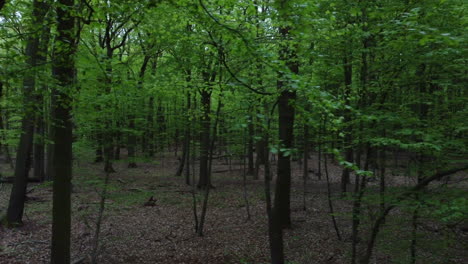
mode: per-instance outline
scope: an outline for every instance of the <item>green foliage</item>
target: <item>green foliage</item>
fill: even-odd
[[[50,41],[45,54],[45,63],[31,69],[26,60],[25,44],[28,37],[43,31],[43,25],[31,25],[31,1],[13,1],[3,9],[0,19],[0,79],[3,89],[0,100],[0,112],[3,122],[0,128],[0,145],[14,149],[21,134],[21,119],[28,113],[38,114],[46,133],[35,140],[51,145],[52,127],[59,125],[49,111],[54,103],[73,107],[75,167],[85,176],[73,180],[79,188],[92,189],[97,194],[104,186],[103,177],[81,168],[80,164],[94,160],[96,149],[107,145],[127,147],[135,143],[136,157],[131,158],[134,162],[160,164],[149,152],[150,146],[162,153],[168,147],[181,146],[186,132],[190,128],[193,152],[198,155],[200,150],[199,137],[205,112],[201,100],[201,93],[210,93],[211,140],[215,139],[215,155],[243,156],[250,137],[256,144],[267,138],[270,153],[291,157],[299,156],[305,141],[304,126],[309,129],[309,142],[314,152],[320,147],[324,153],[331,153],[341,166],[366,180],[374,180],[378,153],[395,152],[409,157],[403,168],[388,168],[394,172],[405,172],[406,176],[423,178],[454,164],[464,164],[468,155],[468,115],[466,87],[468,22],[465,2],[460,0],[390,1],[293,0],[280,7],[280,1],[210,0],[200,1],[88,1],[94,12],[81,3],[73,11],[81,27],[80,40],[76,45],[76,84],[65,91],[71,95],[73,101],[64,101],[50,95],[57,85],[53,80],[50,65],[54,55],[65,48]],[[447,192],[448,197],[424,196],[417,202],[398,201],[393,194],[403,190],[388,188],[384,197],[387,203],[394,202],[410,210],[419,205],[425,215],[447,225],[453,224],[465,217],[468,210],[465,194],[457,191]],[[278,80],[285,82],[284,90],[295,91],[298,97],[289,103],[295,107],[295,146],[287,149],[278,140],[277,100],[280,92]],[[154,194],[164,203],[175,205],[183,203],[163,194],[156,194],[151,190],[123,191],[120,185],[112,182],[109,186],[109,197],[117,206],[135,206]],[[24,103],[23,82],[25,76],[34,76],[36,82],[35,97],[43,97],[43,101]],[[366,205],[377,206],[381,196],[367,192],[363,199]],[[369,170],[364,169],[364,151],[368,146],[374,151]],[[349,150],[362,154],[361,164],[347,159],[345,154]],[[50,40],[58,39],[57,29],[50,19]],[[227,208],[223,194],[212,204]],[[299,74],[292,73],[289,66],[293,62],[299,64]],[[289,37],[285,39],[278,31],[279,27],[288,28]],[[350,74],[350,83],[345,83],[346,72]],[[265,200],[261,192],[255,198]],[[219,116],[214,112],[221,105]],[[38,188],[50,187],[45,183]]]

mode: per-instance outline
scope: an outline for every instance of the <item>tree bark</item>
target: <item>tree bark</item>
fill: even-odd
[[[352,64],[349,59],[348,54],[345,54],[343,59],[345,88],[344,95],[345,105],[346,107],[344,111],[344,120],[345,126],[344,132],[345,136],[344,137],[345,159],[348,162],[352,163],[354,159],[353,156],[353,149],[351,145],[352,141],[352,127],[350,123],[351,119],[351,112],[349,108],[350,102],[351,89],[352,79]],[[347,185],[350,184],[350,169],[346,167],[342,170],[341,183],[341,190],[344,194],[347,190]]]
[[[32,15],[31,34],[27,41],[26,48],[26,62],[31,68],[31,72],[27,73],[23,81],[23,94],[24,92],[23,102],[25,111],[23,117],[21,129],[22,133],[20,139],[16,159],[14,182],[11,192],[6,220],[9,226],[22,224],[22,219],[29,171],[31,167],[31,154],[33,142],[34,124],[34,116],[33,112],[35,99],[34,94],[37,65],[40,37],[35,28],[38,25],[42,25],[47,10],[44,3],[36,0],[32,4]]]
[[[289,86],[289,81],[284,74],[280,74],[277,84],[278,90],[280,90],[280,95],[278,99],[278,119],[279,135],[280,149],[284,149],[287,151],[279,151],[278,155],[277,178],[275,190],[274,208],[279,211],[275,214],[281,217],[280,223],[283,228],[291,228],[290,207],[291,177],[291,156],[290,154],[292,149],[295,109],[293,105],[296,98],[296,91]],[[280,59],[286,62],[288,67],[291,72],[297,74],[299,70],[297,59],[295,52],[289,45],[283,44],[280,51]],[[289,38],[291,28],[287,26],[283,26],[279,29],[281,37],[285,40]],[[286,1],[282,0],[279,5],[284,6]]]
[[[247,155],[248,159],[247,172],[248,175],[253,175],[255,174],[254,161],[254,144],[253,140],[254,134],[254,129],[253,118],[250,114],[249,116],[248,125],[248,131],[247,150]]]
[[[271,261],[272,264],[285,264],[284,256],[283,231],[280,220],[280,216],[278,210],[272,205],[271,190],[271,177],[269,155],[268,146],[267,142],[269,142],[270,119],[268,119],[267,124],[267,129],[263,137],[266,143],[263,150],[262,150],[265,155],[264,183],[264,187],[266,200],[266,208],[268,219],[268,227],[269,241]]]
[[[74,0],[58,0],[57,13],[57,36],[55,42],[55,57],[53,63],[53,75],[57,81],[60,88],[53,91],[53,95],[56,99],[53,109],[57,123],[55,127],[54,140],[55,144],[53,174],[54,174],[53,191],[52,230],[51,264],[66,264],[70,262],[70,244],[71,222],[71,187],[72,165],[72,140],[71,95],[67,92],[73,84],[74,74],[75,70],[74,65],[75,43],[75,25],[72,12],[74,4]]]
[[[201,121],[201,125],[202,129],[200,136],[200,172],[198,184],[198,188],[206,188],[210,186],[210,181],[208,173],[208,158],[210,142],[210,128],[211,124],[210,120],[211,104],[211,92],[207,91],[201,91],[201,103],[203,111],[203,116]]]
[[[303,139],[303,210],[305,211],[307,210],[306,201],[307,182],[308,176],[308,172],[309,170],[308,165],[309,145],[309,139],[308,141],[309,133],[309,126],[306,124],[304,124]]]
[[[44,142],[45,134],[44,123],[45,125],[45,118],[44,118],[46,111],[44,111],[44,98],[43,94],[47,89],[47,85],[42,85],[40,89],[36,93],[36,98],[37,110],[35,118],[35,130],[34,132],[36,136],[35,138],[34,147],[33,154],[34,152],[34,177],[43,181],[45,180],[45,148],[46,146]],[[46,62],[49,42],[50,38],[50,28],[46,22],[44,27],[43,25],[43,34],[40,41],[38,52],[38,58],[37,62],[40,65]],[[47,3],[41,8],[46,8],[46,12],[50,7]]]

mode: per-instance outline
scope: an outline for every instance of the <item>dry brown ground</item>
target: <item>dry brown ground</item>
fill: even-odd
[[[116,162],[115,167],[118,172],[111,175],[111,182],[100,237],[99,263],[169,263],[173,264],[268,263],[269,258],[263,181],[249,178],[247,185],[252,218],[247,222],[246,208],[242,193],[242,171],[239,164],[231,166],[233,171],[213,174],[215,188],[210,194],[204,237],[199,237],[194,233],[191,188],[185,185],[183,179],[173,176],[177,166],[176,159],[167,157],[159,163],[140,163],[137,169],[128,169],[125,162]],[[292,200],[292,211],[293,229],[285,231],[285,250],[289,264],[336,263],[348,263],[350,245],[349,240],[350,216],[343,213],[337,216],[345,241],[338,241],[331,223],[326,196],[326,183],[311,175],[306,196],[308,210],[302,211],[302,192],[300,167],[296,164]],[[50,246],[51,216],[51,186],[32,184],[28,187],[30,200],[26,206],[24,226],[16,229],[0,229],[0,263],[48,263]],[[101,164],[94,164],[88,161],[79,161],[75,165],[74,191],[72,195],[73,210],[72,223],[72,258],[88,264],[91,251],[99,200],[100,180],[103,176]],[[408,226],[407,221],[397,217],[400,221],[387,222],[390,231],[382,233],[387,239],[372,263],[404,263],[390,258],[384,244],[399,245],[406,230],[397,226]],[[439,263],[466,263],[466,244],[447,251],[441,259],[451,258],[451,262]],[[5,210],[10,187],[6,185],[0,188],[0,210]],[[340,170],[339,166],[331,166],[332,188],[337,193]],[[350,212],[349,201],[335,199],[334,204],[337,212]],[[227,170],[229,166],[216,162],[213,171]],[[153,195],[157,205],[150,207],[143,204]],[[435,258],[428,258],[420,263],[437,263]],[[392,234],[396,229],[402,232],[401,236]],[[199,206],[202,196],[198,194]]]

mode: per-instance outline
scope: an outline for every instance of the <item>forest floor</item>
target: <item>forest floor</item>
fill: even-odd
[[[140,161],[137,168],[129,169],[125,160],[115,162],[114,167],[117,172],[111,175],[99,239],[99,252],[98,263],[116,264],[121,263],[215,264],[228,263],[257,264],[269,262],[268,232],[263,179],[253,180],[251,176],[247,177],[247,191],[251,218],[247,221],[247,209],[242,189],[243,167],[238,161],[230,166],[220,161],[215,162],[213,168],[213,183],[215,187],[210,193],[203,237],[197,236],[194,231],[192,188],[184,183],[184,177],[174,177],[178,162],[173,154],[167,153],[166,157],[155,157],[160,162]],[[303,210],[303,192],[301,167],[295,162],[294,168],[291,206],[293,227],[284,232],[285,252],[289,264],[336,263],[349,263],[350,242],[351,204],[350,200],[338,198],[339,179],[341,175],[341,168],[336,165],[329,165],[333,200],[339,227],[344,240],[339,242],[333,227],[328,206],[325,176],[319,181],[312,172],[308,181],[306,197],[307,210]],[[15,229],[0,228],[0,263],[48,263],[50,250],[52,193],[51,184],[29,184],[23,226]],[[72,263],[89,263],[92,252],[104,175],[101,164],[92,163],[90,155],[75,160],[72,201]],[[372,263],[407,263],[408,229],[402,228],[409,225],[410,217],[393,217],[386,223],[387,229],[382,232],[386,242],[380,244]],[[468,257],[466,243],[459,243],[467,238],[466,234],[457,233],[454,238],[455,244],[449,243],[439,259],[450,260],[438,262],[437,258],[422,259],[421,263],[467,263]],[[5,184],[0,187],[0,214],[5,213],[11,185]],[[409,180],[402,177],[392,177],[391,185],[407,184]],[[432,240],[437,236],[433,231],[421,231],[421,235]],[[200,213],[203,193],[199,190],[196,196]],[[400,257],[395,257],[394,251],[399,245],[403,251]],[[156,200],[153,206],[144,206],[151,196]],[[310,167],[315,168],[316,157],[312,155]],[[6,166],[1,165],[3,175],[10,173]],[[422,249],[420,255],[428,254]]]

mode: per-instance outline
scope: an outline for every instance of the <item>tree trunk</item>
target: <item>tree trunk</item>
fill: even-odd
[[[135,128],[135,113],[132,113],[129,117],[129,127],[130,131],[127,137],[128,137],[127,148],[129,161],[128,168],[136,168],[137,166],[136,162],[135,161],[135,149],[137,144],[137,140]],[[141,65],[139,74],[138,78],[138,87],[141,91],[143,84],[144,78],[147,67],[151,57],[150,55],[145,55],[142,65]]]
[[[70,263],[70,244],[71,222],[71,187],[72,165],[72,134],[71,97],[66,92],[73,83],[75,68],[74,70],[75,36],[75,28],[74,17],[71,13],[74,5],[74,0],[58,0],[57,15],[57,35],[55,45],[55,57],[53,61],[53,74],[61,89],[55,89],[53,95],[57,101],[53,106],[53,110],[57,124],[55,127],[54,140],[55,144],[53,174],[54,175],[53,190],[52,229],[51,263],[54,264],[65,264]]]
[[[271,261],[272,264],[284,264],[285,262],[284,258],[283,235],[283,230],[281,224],[281,217],[277,208],[273,207],[272,203],[271,192],[271,170],[269,158],[268,144],[269,140],[269,136],[268,134],[270,129],[271,123],[270,119],[268,117],[267,125],[267,129],[262,137],[265,143],[263,151],[265,160],[264,168],[264,186],[266,202],[266,208],[268,220],[268,227],[269,241]]]
[[[26,73],[23,81],[24,105],[25,110],[22,122],[20,140],[16,158],[14,181],[10,197],[6,220],[8,225],[21,225],[24,207],[28,176],[31,165],[31,154],[33,142],[34,124],[34,116],[33,112],[35,99],[34,96],[36,67],[37,65],[40,37],[37,33],[32,33],[27,41],[26,48],[26,53],[27,63],[31,68],[31,72]],[[32,21],[31,30],[34,32],[33,26],[43,23],[45,14],[47,9],[44,3],[36,0],[32,4]]]
[[[282,228],[291,228],[290,205],[291,179],[291,157],[293,137],[295,110],[294,105],[296,97],[296,91],[290,85],[292,80],[282,72],[278,75],[277,87],[280,92],[278,100],[278,107],[279,147],[287,151],[279,151],[278,156],[277,175],[274,204],[273,216],[280,216],[280,224]],[[299,65],[297,55],[295,49],[288,40],[291,38],[291,27],[283,25],[278,29],[283,42],[280,46],[279,56],[280,60],[284,62],[292,74],[298,74],[299,70]],[[285,23],[290,19],[289,14],[292,10],[292,4],[286,0],[277,0],[280,14],[281,22]],[[276,218],[274,222],[276,225]]]
[[[201,122],[201,128],[202,126],[200,137],[200,172],[198,184],[198,188],[209,188],[211,184],[209,175],[208,160],[209,156],[210,140],[210,134],[211,124],[210,120],[211,104],[211,91],[202,90],[201,93],[201,103],[202,107],[203,115]]]
[[[53,176],[54,171],[53,169],[54,163],[54,154],[55,144],[48,143],[47,146],[47,158],[46,165],[45,180],[49,181],[54,179],[54,174]],[[50,121],[55,120],[55,115],[53,109],[53,105],[55,104],[55,100],[54,97],[50,97],[49,112],[49,123],[47,131],[47,138],[51,141],[53,141],[55,137],[55,127],[53,123]]]
[[[309,139],[308,141],[309,133],[309,126],[306,124],[304,124],[303,145],[303,211],[307,210],[306,201],[307,182],[308,176],[308,172],[309,170],[308,165],[309,145]]]
[[[183,171],[183,169],[185,165],[187,153],[188,145],[185,138],[183,143],[183,147],[182,156],[179,161],[179,165],[177,171],[175,175],[177,176],[181,176]]]
[[[34,152],[33,150],[34,156],[34,166],[33,164],[34,170],[34,178],[40,179],[42,182],[45,178],[44,163],[45,152],[44,151],[45,146],[43,142],[44,142],[44,133],[43,126],[44,124],[42,118],[38,117],[36,117],[35,122],[36,124],[34,133],[36,134],[34,145]]]
[[[344,132],[345,136],[344,137],[345,159],[347,162],[352,163],[354,159],[353,157],[352,138],[351,134],[352,132],[352,127],[350,123],[351,119],[351,113],[349,109],[351,92],[352,76],[352,65],[348,58],[348,54],[345,54],[343,61],[344,71],[345,90],[344,95],[345,105],[346,107],[344,111],[344,122],[345,126]],[[347,191],[347,185],[350,184],[350,169],[346,167],[342,170],[341,183],[341,192],[344,193]]]
[[[113,160],[115,159],[114,144],[114,131],[113,120],[109,120],[105,119],[104,122],[104,129],[102,139],[104,153],[104,172],[109,173],[115,172],[113,165]],[[110,45],[110,40],[106,45],[105,72],[106,76],[105,81],[105,93],[110,95],[112,88],[112,83],[113,85],[112,76],[113,72],[112,61],[114,53],[114,49]],[[106,102],[106,108],[111,108],[112,106],[110,102]]]
[[[328,163],[327,157],[328,156],[324,155],[324,167],[327,184],[327,197],[329,208],[329,213],[331,217],[335,232],[339,241],[343,240],[342,239],[338,225],[336,219],[334,212],[334,209],[331,195],[331,191],[330,180],[329,176]]]
[[[0,155],[3,154],[4,150],[3,149],[9,147],[5,144],[6,145],[2,145],[2,143],[4,139],[2,138],[3,136],[3,134],[0,134]],[[4,116],[3,110],[2,112],[0,108],[0,131],[3,131],[4,127],[3,122],[3,114]],[[3,94],[3,83],[0,79],[0,101],[2,100]],[[0,175],[1,177],[1,172]]]
[[[45,134],[44,124],[45,122],[44,113],[47,111],[44,111],[44,98],[43,94],[47,89],[47,85],[42,85],[36,93],[36,98],[37,110],[35,118],[35,129],[34,133],[36,134],[33,153],[34,153],[34,177],[43,181],[45,180],[45,148],[46,146],[44,142]],[[41,37],[38,53],[38,60],[37,58],[38,66],[46,62],[49,42],[50,38],[50,26],[45,22],[43,29],[43,34]],[[41,8],[47,8],[47,11],[50,7],[47,3]],[[50,21],[48,18],[46,22]]]
[[[186,147],[186,153],[185,157],[186,161],[185,167],[185,183],[190,186],[190,169],[191,161],[190,163],[191,143],[191,126],[193,126],[193,119],[191,122],[190,118],[191,102],[191,98],[190,91],[187,91],[187,111],[186,126],[184,134],[184,144]],[[191,79],[191,71],[187,71],[187,82],[190,83]],[[193,163],[192,166],[194,166]]]
[[[249,175],[253,175],[255,174],[254,161],[254,144],[253,140],[254,134],[254,129],[253,118],[250,114],[249,116],[248,125],[248,132],[247,151],[248,162],[247,169],[247,174]]]

